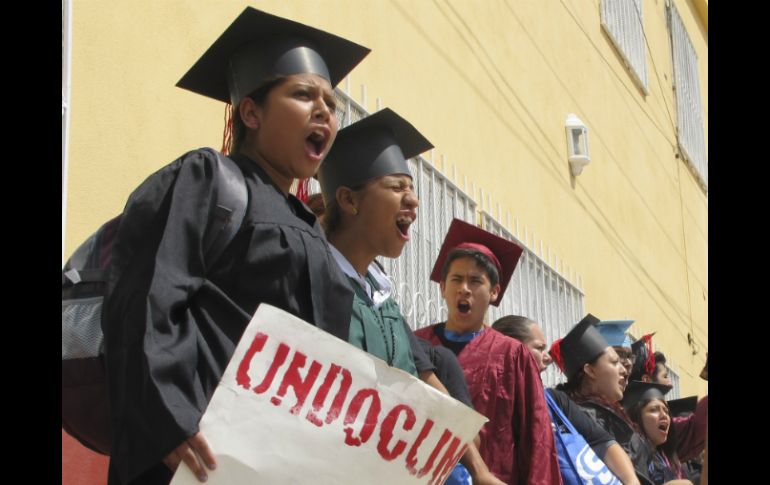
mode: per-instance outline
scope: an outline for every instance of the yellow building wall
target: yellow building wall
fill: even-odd
[[[117,2],[78,0],[73,1],[69,149],[65,257],[100,224],[120,211],[129,193],[149,174],[192,148],[221,145],[224,105],[174,87],[179,78],[242,10],[246,4],[336,33],[371,48],[373,52],[350,74],[351,95],[361,102],[361,85],[365,85],[367,110],[374,112],[377,98],[415,124],[435,146],[435,164],[486,207],[502,222],[514,221],[537,252],[542,244],[580,276],[588,311],[604,319],[628,317],[637,320],[631,332],[637,337],[656,330],[655,342],[679,371],[682,396],[707,393],[706,384],[697,378],[708,346],[708,197],[678,153],[675,133],[676,109],[665,0],[643,1],[643,18],[647,42],[648,96],[637,87],[600,24],[599,0],[389,0],[293,0],[196,2],[140,0]],[[674,0],[699,58],[705,136],[708,136],[708,48],[707,3]],[[567,113],[575,113],[588,126],[591,162],[579,177],[570,177],[564,124]],[[687,333],[694,337],[694,346],[688,345]]]

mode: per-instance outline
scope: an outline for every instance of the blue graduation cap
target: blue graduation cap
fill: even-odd
[[[594,325],[595,327],[604,338],[610,346],[631,347],[631,340],[625,333],[627,330],[634,322],[633,320],[603,320]]]

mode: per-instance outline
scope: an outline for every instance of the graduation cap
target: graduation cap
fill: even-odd
[[[669,413],[671,417],[675,417],[684,414],[689,414],[695,412],[698,400],[698,397],[696,395],[687,397],[668,401]]]
[[[632,320],[603,320],[596,324],[596,327],[599,332],[605,339],[610,346],[630,347],[631,345],[630,338],[627,337],[625,331],[635,322]]]
[[[595,326],[600,320],[589,313],[578,323],[574,326],[560,342],[558,348],[559,357],[563,362],[563,371],[568,379],[574,376],[582,367],[585,364],[592,361],[610,346]],[[553,357],[553,346],[551,354]]]
[[[645,335],[631,345],[632,353],[635,358],[629,378],[631,380],[640,380],[643,375],[653,376],[655,371],[655,366],[654,353],[652,347],[652,336],[656,333],[655,332]]]
[[[621,402],[627,412],[638,402],[646,400],[658,399],[665,401],[664,395],[672,389],[672,386],[654,383],[648,383],[640,381],[629,381]]]
[[[319,170],[318,177],[325,202],[328,204],[336,198],[336,191],[340,186],[357,187],[370,180],[387,175],[402,174],[411,176],[407,160],[434,147],[414,126],[390,109],[386,108],[359,121],[339,131],[333,145]]]
[[[241,99],[274,77],[305,73],[316,74],[328,80],[333,88],[369,53],[369,49],[337,36],[309,26],[247,7],[179,81],[176,86],[237,106]]]
[[[500,237],[462,220],[455,218],[451,223],[431,273],[431,281],[440,282],[442,270],[448,255],[453,249],[472,249],[481,252],[496,266],[499,276],[500,291],[496,300],[490,304],[498,307],[509,283],[513,272],[522,253],[523,249],[513,242]]]

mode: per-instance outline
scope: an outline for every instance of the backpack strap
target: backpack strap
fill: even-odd
[[[573,435],[579,434],[572,424],[563,412],[552,396],[548,389],[544,389],[544,396],[547,402],[552,419],[553,422],[558,424],[559,422],[565,426]]]
[[[236,163],[231,159],[210,148],[203,148],[216,156],[217,160],[217,197],[211,220],[204,236],[203,246],[204,252],[204,259],[207,269],[211,267],[234,237],[241,225],[246,212],[248,197],[245,180],[242,172]]]

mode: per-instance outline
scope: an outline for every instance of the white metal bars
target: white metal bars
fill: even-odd
[[[667,400],[679,399],[681,397],[680,388],[680,378],[678,373],[674,370],[674,366],[675,365],[671,364],[666,367],[668,367],[669,377],[671,380],[673,388],[666,396]]]
[[[430,273],[451,222],[455,217],[475,224],[477,203],[422,156],[409,161],[415,189],[420,200],[417,222],[410,229],[411,239],[398,259],[380,258],[386,271],[394,281],[394,296],[411,327],[415,329],[445,320],[447,312],[438,284],[430,282]],[[491,307],[488,317],[489,324],[503,315],[520,314],[539,321],[549,341],[562,336],[584,315],[584,296],[581,290],[542,259],[486,212],[481,212],[484,229],[519,243],[525,250],[500,307]],[[338,118],[345,121],[339,125],[346,126],[367,116],[366,109],[338,88],[335,92],[338,104]],[[543,376],[546,385],[556,385],[558,370],[550,368]],[[320,191],[316,182],[311,182],[310,193]]]
[[[427,160],[419,156],[409,160],[415,190],[420,201],[417,220],[410,230],[410,240],[399,259],[380,258],[386,271],[394,280],[394,296],[411,327],[416,329],[444,320],[447,312],[440,293],[439,285],[430,281],[430,273],[452,219],[457,218],[475,224],[476,204],[472,198],[451,181]],[[337,103],[337,114],[341,129],[369,115],[365,108],[338,87],[335,91]],[[316,180],[311,179],[308,187],[311,194],[320,192],[320,186]]]
[[[625,62],[636,84],[642,89],[645,94],[649,94],[647,78],[646,57],[646,50],[642,17],[642,9],[641,0],[601,0],[601,24]]]
[[[698,61],[696,53],[678,12],[672,2],[669,7],[669,21],[672,43],[672,58],[674,70],[674,84],[677,104],[678,136],[679,147],[699,178],[704,187],[708,188],[708,163],[706,155],[703,115],[699,78]]]
[[[438,284],[430,281],[430,274],[452,219],[458,218],[470,223],[475,223],[476,203],[464,192],[422,157],[417,157],[409,161],[416,192],[420,200],[417,222],[410,229],[410,240],[399,259],[382,258],[386,271],[390,274],[395,284],[395,297],[404,315],[412,328],[416,329],[445,320],[447,313]]]
[[[577,285],[572,283],[509,231],[489,213],[481,211],[481,219],[485,230],[516,243],[524,249],[507,289],[498,308],[491,305],[487,315],[487,321],[490,325],[499,318],[508,315],[522,315],[539,323],[549,344],[556,339],[564,336],[584,315],[584,295]],[[552,365],[542,375],[544,384],[549,387],[565,380],[561,372]]]

